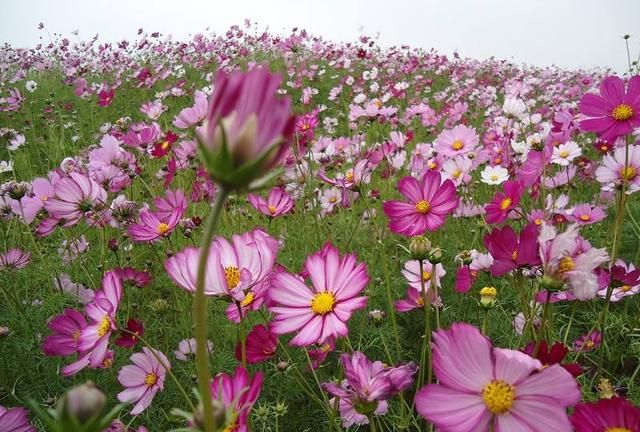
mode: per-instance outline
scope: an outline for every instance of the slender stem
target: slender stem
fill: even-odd
[[[371,432],[377,432],[377,428],[375,424],[375,419],[373,414],[369,414],[368,416],[370,429]]]
[[[488,323],[489,309],[485,308],[483,308],[484,315],[483,317],[482,330],[482,334],[486,336],[488,336]]]
[[[422,276],[423,272],[423,260],[419,260],[419,266],[421,287],[422,297],[424,305],[423,309],[424,311],[424,336],[421,360],[422,360],[420,376],[418,388],[422,387],[425,382],[425,364],[427,367],[427,376],[426,380],[427,384],[430,383],[432,371],[431,362],[431,318],[430,314],[431,310],[431,306],[427,296],[425,281]]]
[[[567,341],[570,331],[575,314],[577,307],[577,301],[574,301],[572,305],[572,310],[568,324],[565,333],[563,340],[563,344],[567,346]]]
[[[243,316],[242,306],[240,302],[236,301],[236,306],[238,310],[240,322],[239,330],[240,334],[241,356],[242,367],[246,369],[247,367],[247,354],[246,327],[245,329],[246,324],[245,320]]]
[[[208,257],[208,251],[215,232],[220,215],[229,192],[225,187],[221,187],[216,196],[214,205],[208,219],[201,244],[197,275],[196,288],[193,311],[195,328],[196,350],[196,367],[199,390],[203,406],[205,432],[216,432],[216,421],[214,417],[211,401],[210,382],[210,377],[208,363],[207,334],[207,300],[204,291],[205,276]]]

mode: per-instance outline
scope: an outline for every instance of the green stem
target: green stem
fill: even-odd
[[[207,300],[204,291],[205,276],[208,257],[208,251],[213,238],[224,203],[229,193],[228,189],[223,186],[217,193],[214,205],[208,219],[201,244],[197,275],[196,288],[193,311],[195,328],[196,350],[196,367],[199,390],[203,406],[205,432],[213,432],[217,430],[211,402],[210,379],[208,364],[207,333]]]
[[[423,260],[419,260],[419,265],[421,288],[422,295],[424,306],[423,308],[424,312],[424,336],[421,359],[422,361],[420,367],[421,371],[418,388],[421,388],[425,382],[425,364],[427,371],[427,376],[426,380],[427,384],[431,382],[432,369],[431,360],[431,305],[427,298],[426,288],[424,279],[422,278],[423,270]]]
[[[375,424],[374,414],[370,414],[367,416],[369,420],[369,424],[370,428],[369,428],[371,432],[377,432],[377,428]]]
[[[247,353],[246,328],[246,324],[245,320],[243,316],[242,306],[240,302],[236,301],[236,305],[238,310],[240,322],[240,330],[239,328],[240,335],[241,357],[242,367],[246,369],[247,367]]]

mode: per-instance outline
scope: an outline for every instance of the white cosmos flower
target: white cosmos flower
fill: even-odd
[[[522,120],[527,116],[527,108],[525,104],[521,99],[517,98],[506,98],[503,105],[503,112],[509,116],[512,116]]]
[[[575,142],[571,141],[567,141],[566,143],[561,144],[553,149],[553,153],[552,155],[551,162],[562,166],[568,166],[574,159],[582,154],[582,151],[579,145]]]
[[[481,182],[492,185],[498,185],[506,181],[509,177],[509,173],[507,169],[500,166],[486,166],[481,173]]]
[[[10,172],[13,171],[13,162],[11,161],[0,161],[0,173]]]
[[[32,93],[37,89],[37,82],[30,80],[25,83],[25,86],[26,90]]]

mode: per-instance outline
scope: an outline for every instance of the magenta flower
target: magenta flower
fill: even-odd
[[[600,86],[600,96],[589,93],[584,95],[580,101],[580,112],[589,118],[581,121],[580,126],[582,130],[598,134],[602,140],[612,143],[619,137],[630,134],[636,127],[640,126],[640,76],[635,76],[630,79],[626,93],[624,81],[616,76],[609,76],[603,80]]]
[[[115,268],[114,270],[118,275],[124,284],[130,284],[138,288],[143,288],[149,285],[153,281],[152,275],[149,271],[145,270],[137,270],[132,267],[128,266],[121,268]]]
[[[75,309],[65,309],[64,313],[55,317],[49,322],[48,327],[54,333],[45,339],[42,345],[42,351],[48,356],[68,356],[78,352],[79,339],[82,331],[87,325],[84,315]]]
[[[365,263],[357,263],[355,254],[350,254],[340,257],[339,251],[328,243],[322,250],[306,258],[304,267],[312,283],[312,288],[307,287],[302,278],[286,272],[279,272],[273,277],[269,296],[276,304],[268,308],[275,316],[270,329],[277,335],[299,332],[290,342],[292,346],[306,346],[316,343],[322,343],[332,337],[344,337],[348,334],[347,322],[355,310],[363,308],[366,304],[367,297],[359,296],[369,281]]]
[[[569,221],[577,223],[579,225],[588,225],[600,222],[601,221],[606,218],[607,214],[601,206],[593,206],[590,204],[586,203],[584,204],[580,204],[575,206],[571,211],[567,211],[567,218]]]
[[[44,207],[53,218],[63,221],[65,226],[72,226],[81,220],[86,214],[96,210],[104,205],[107,197],[107,193],[102,187],[85,175],[75,172],[71,172],[68,177],[63,177],[53,185],[55,196],[49,199],[44,202]]]
[[[255,294],[252,290],[257,289],[262,281],[269,275],[273,268],[280,245],[279,241],[270,236],[264,231],[259,228],[241,235],[233,235],[231,243],[223,237],[216,237],[209,249],[210,256],[205,277],[205,294],[213,296],[231,296],[236,301],[241,302],[243,307],[247,307],[255,298]],[[174,255],[165,261],[164,266],[170,277],[181,287],[190,292],[195,292],[197,269],[200,254],[199,249],[190,247]]]
[[[264,376],[261,372],[256,373],[252,379],[243,367],[237,367],[233,376],[221,373],[215,376],[212,381],[211,385],[212,399],[221,401],[224,405],[228,414],[224,427],[224,431],[243,432],[249,432],[248,424],[248,420],[251,409],[259,397],[262,387]]]
[[[137,345],[140,340],[139,337],[144,335],[144,326],[142,321],[131,318],[127,321],[125,329],[127,331],[121,331],[117,339],[114,341],[115,345],[119,346],[123,348],[130,349]]]
[[[504,183],[504,192],[498,192],[494,197],[490,203],[485,206],[486,216],[486,222],[492,224],[502,223],[507,220],[507,217],[510,212],[517,207],[520,202],[524,189],[524,185],[519,181],[508,181]]]
[[[529,223],[522,231],[518,237],[513,229],[509,225],[502,228],[494,228],[491,233],[485,235],[484,240],[485,247],[489,250],[493,258],[493,262],[490,267],[491,274],[494,276],[502,276],[517,268],[521,267],[532,266],[540,264],[540,260],[538,254],[538,245],[537,241],[538,227],[533,223]]]
[[[281,161],[287,151],[289,142],[294,131],[295,118],[291,114],[291,102],[289,97],[279,98],[277,93],[281,80],[280,76],[259,68],[255,68],[245,73],[237,71],[228,75],[220,69],[216,75],[214,94],[210,100],[208,110],[202,126],[197,130],[199,139],[204,151],[202,153],[207,170],[217,182],[236,187],[245,186],[254,179],[264,175]]]
[[[0,431],[7,432],[37,432],[37,429],[30,424],[27,415],[27,410],[21,407],[7,408],[0,406]]]
[[[10,269],[20,269],[25,267],[29,264],[31,260],[31,256],[29,252],[20,249],[14,248],[7,250],[9,251],[0,254],[0,270]]]
[[[98,93],[98,99],[97,104],[102,107],[105,107],[111,105],[115,96],[115,91],[112,89],[107,88],[102,90]]]
[[[278,338],[271,333],[265,326],[260,324],[253,327],[246,337],[246,359],[249,364],[254,364],[263,362],[271,358],[276,354]],[[241,344],[238,343],[235,350],[235,356],[238,361],[242,360]]]
[[[581,336],[574,341],[574,350],[582,352],[595,350],[600,346],[602,339],[602,335],[600,331],[595,330],[587,334]]]
[[[373,414],[378,411],[386,412],[387,401],[394,395],[407,389],[413,382],[413,377],[417,369],[415,363],[410,363],[395,367],[387,367],[380,361],[371,362],[362,352],[357,351],[352,354],[342,354],[340,360],[344,370],[345,378],[341,383],[327,382],[322,384],[323,389],[330,394],[343,400],[348,400],[357,413],[364,416]],[[357,424],[364,424],[368,423],[361,420]]]
[[[288,192],[284,189],[280,187],[276,187],[271,190],[266,200],[265,199],[255,194],[251,193],[248,196],[249,203],[257,210],[269,217],[274,218],[291,212],[294,206],[294,202]]]
[[[164,368],[170,368],[170,364],[167,358],[162,352],[145,347],[143,347],[143,352],[133,354],[130,358],[134,365],[123,366],[118,375],[118,381],[126,388],[116,396],[122,402],[135,403],[130,415],[138,415],[146,409],[151,403],[157,392],[163,390],[165,377],[167,370]]]
[[[170,235],[179,223],[185,212],[188,204],[183,192],[180,190],[172,191],[167,191],[165,199],[157,198],[154,202],[156,205],[157,210],[153,212],[148,210],[142,210],[139,216],[140,222],[129,226],[128,233],[132,240],[136,242],[142,242],[153,241]]]
[[[627,193],[632,193],[640,190],[640,145],[628,145],[628,155],[626,147],[618,147],[612,154],[608,154],[603,157],[601,165],[595,171],[596,180],[601,183],[604,191],[613,191],[624,183],[626,183],[628,188]]]
[[[421,235],[427,231],[435,231],[444,224],[446,217],[456,209],[459,201],[454,183],[449,179],[442,181],[440,172],[426,171],[420,183],[414,178],[409,176],[402,178],[398,184],[399,190],[410,202],[396,201],[386,201],[382,207],[389,220],[389,228],[396,233],[407,236]]]
[[[571,423],[577,432],[629,432],[640,431],[640,408],[633,405],[625,399],[617,397],[609,399],[602,399],[594,403],[582,403],[578,404],[570,418]]]
[[[564,368],[556,364],[543,369],[540,362],[519,351],[492,347],[491,343],[477,328],[465,323],[454,323],[449,330],[434,331],[433,367],[440,384],[428,384],[416,393],[416,407],[420,415],[436,425],[440,431],[471,432],[490,430],[502,431],[572,432],[566,411],[567,407],[575,405],[580,400],[580,392],[576,381]]]

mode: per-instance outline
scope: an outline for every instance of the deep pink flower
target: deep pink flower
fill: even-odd
[[[130,358],[134,365],[123,366],[118,375],[118,381],[126,388],[116,396],[122,402],[135,403],[130,415],[137,415],[144,411],[151,403],[157,392],[163,390],[165,377],[167,370],[164,368],[170,368],[170,364],[167,358],[162,352],[145,347],[143,347],[143,352],[133,354]]]
[[[574,350],[582,352],[595,350],[600,347],[602,339],[602,335],[600,331],[594,330],[593,332],[583,335],[574,341]]]
[[[112,89],[109,88],[101,90],[98,94],[98,99],[97,104],[102,107],[105,107],[111,105],[115,96],[115,91]]]
[[[518,237],[514,230],[509,225],[502,228],[494,228],[491,233],[485,235],[484,240],[485,247],[489,250],[494,261],[491,265],[490,270],[493,276],[501,276],[519,267],[532,266],[540,264],[540,260],[538,254],[538,246],[537,242],[538,228],[534,223],[529,223],[522,231]]]
[[[340,257],[339,251],[329,243],[320,251],[308,257],[304,266],[312,283],[312,288],[307,287],[302,278],[286,272],[279,272],[273,277],[269,297],[277,304],[268,308],[275,316],[270,329],[277,335],[298,332],[296,336],[290,341],[290,345],[303,346],[324,342],[331,337],[344,337],[348,334],[347,322],[355,310],[363,308],[366,304],[367,297],[359,296],[369,281],[365,263],[357,263],[355,254],[350,254]]]
[[[397,201],[386,201],[382,207],[389,220],[389,227],[393,232],[407,236],[421,235],[427,231],[435,231],[443,225],[447,216],[455,210],[459,201],[454,183],[449,179],[442,181],[440,172],[426,171],[420,183],[414,178],[409,176],[402,178],[398,184],[399,191],[407,198],[409,202]]]
[[[449,330],[434,331],[433,367],[440,384],[428,384],[416,393],[416,407],[421,416],[432,422],[443,432],[477,432],[491,429],[501,432],[514,431],[549,432],[571,432],[572,429],[565,410],[579,401],[580,393],[577,383],[571,375],[559,365],[552,365],[543,369],[540,362],[519,351],[492,347],[491,343],[477,328],[465,323],[454,323]]]
[[[144,326],[142,322],[133,318],[129,319],[125,328],[128,332],[121,331],[118,337],[114,343],[118,346],[123,348],[130,349],[137,345],[140,340],[138,336],[144,336]]]
[[[570,418],[571,423],[577,432],[631,432],[640,431],[640,408],[633,405],[625,399],[617,397],[609,399],[602,399],[594,403],[582,403],[578,404]]]
[[[27,410],[21,407],[7,408],[0,406],[0,431],[5,432],[37,432],[36,428],[30,424],[27,415]]]
[[[215,376],[212,381],[211,386],[212,398],[222,402],[226,409],[231,414],[227,419],[224,425],[225,430],[236,432],[249,432],[248,423],[249,415],[252,407],[257,400],[261,392],[264,376],[261,372],[257,372],[252,379],[244,368],[238,366],[233,376],[222,373]]]
[[[605,269],[596,269],[599,287],[598,296],[602,298],[606,298],[609,285],[613,287],[610,299],[611,302],[617,302],[628,296],[632,296],[640,293],[640,269],[636,269],[632,263],[627,264],[621,260],[617,260],[610,272]]]
[[[602,140],[612,143],[619,137],[630,134],[636,127],[640,126],[640,76],[635,76],[630,78],[626,92],[624,80],[616,76],[609,76],[603,80],[600,86],[600,96],[589,93],[584,95],[580,101],[580,112],[590,118],[580,121],[581,130],[597,133]]]
[[[133,241],[140,242],[153,241],[170,235],[179,223],[186,210],[188,203],[181,189],[174,191],[167,191],[165,200],[160,198],[155,200],[156,207],[156,211],[142,210],[139,216],[140,222],[129,226],[128,233]]]
[[[65,309],[64,313],[53,318],[48,324],[49,329],[54,333],[46,338],[42,345],[42,351],[48,356],[68,356],[78,352],[78,345],[81,332],[87,325],[84,315],[75,309]]]
[[[265,326],[260,324],[253,327],[247,336],[246,341],[246,359],[249,364],[254,364],[263,362],[271,358],[275,355],[277,348],[278,338],[272,334]],[[238,343],[235,350],[236,360],[241,361],[242,357],[241,344]]]
[[[569,352],[569,348],[561,342],[556,342],[549,348],[546,341],[543,340],[539,342],[530,342],[522,351],[527,354],[537,359],[542,363],[544,367],[555,364],[559,364],[573,376],[577,378],[579,376],[583,373],[582,367],[577,363],[562,363]],[[537,351],[534,357],[533,354]]]
[[[29,264],[31,260],[31,256],[29,252],[20,249],[14,248],[7,250],[9,251],[0,254],[0,270],[10,269],[20,269],[25,267]]]
[[[274,218],[291,212],[294,206],[294,202],[288,192],[284,189],[280,187],[276,187],[271,190],[266,200],[265,199],[256,194],[250,193],[248,196],[249,203],[257,210],[267,216]]]
[[[519,181],[508,181],[503,184],[504,192],[498,192],[494,197],[490,203],[485,206],[486,214],[486,222],[492,224],[502,223],[507,220],[507,217],[510,212],[517,207],[520,202],[524,189],[524,185]]]
[[[163,157],[168,154],[171,150],[173,144],[178,140],[178,135],[169,130],[160,139],[156,142],[151,150],[151,155],[155,158],[159,158]]]
[[[122,268],[115,268],[114,270],[125,284],[128,283],[138,288],[144,288],[152,282],[152,276],[150,272],[146,270],[137,270],[134,268],[129,266]]]
[[[295,118],[290,111],[291,101],[289,97],[280,98],[277,93],[282,78],[261,68],[255,68],[247,72],[236,71],[227,75],[221,68],[217,73],[214,86],[215,90],[210,100],[207,114],[202,125],[197,131],[199,139],[204,149],[203,153],[205,165],[212,176],[218,182],[234,186],[245,186],[254,179],[262,176],[279,163],[285,155],[294,129]]]

